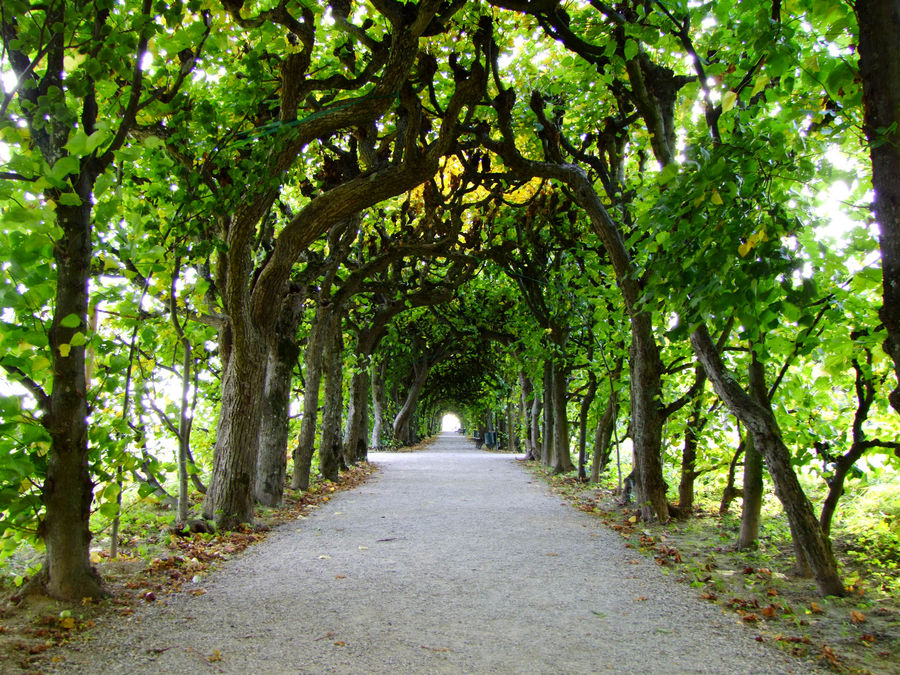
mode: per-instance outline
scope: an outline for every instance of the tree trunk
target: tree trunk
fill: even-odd
[[[659,350],[653,336],[650,316],[642,312],[631,317],[632,342],[630,352],[631,400],[632,417],[631,421],[632,437],[634,443],[635,495],[643,520],[657,519],[668,520],[669,514],[665,483],[663,479],[661,455],[662,433],[665,420],[661,408],[661,379],[662,365],[659,355]]]
[[[751,437],[747,444],[744,460],[743,487],[741,492],[742,498],[741,526],[736,548],[742,550],[754,547],[758,541],[763,497],[763,457],[755,448]]]
[[[521,370],[518,375],[520,392],[520,405],[524,420],[524,430],[525,460],[531,460],[535,459],[535,449],[534,440],[532,434],[533,401],[528,400],[534,398],[534,389],[532,381]]]
[[[741,529],[736,548],[742,550],[755,546],[758,540],[763,496],[763,458],[755,447],[751,436],[746,449],[743,480]],[[769,407],[768,388],[766,384],[764,367],[758,356],[753,344],[750,344],[751,360],[748,373],[749,391],[751,399],[761,406]]]
[[[263,401],[267,351],[260,336],[250,336],[250,328],[241,342],[235,342],[223,379],[223,390],[214,451],[213,468],[203,506],[204,517],[215,521],[218,530],[230,530],[243,523],[252,522],[258,453],[259,434]]]
[[[290,418],[291,385],[294,367],[300,352],[296,334],[302,315],[304,294],[293,288],[282,303],[274,337],[268,351],[263,399],[255,489],[256,499],[265,506],[278,506],[282,502],[285,481]]]
[[[374,449],[381,450],[383,446],[383,436],[384,414],[386,400],[385,383],[386,362],[381,362],[374,366],[372,372],[372,402],[373,406],[371,444]]]
[[[261,421],[259,448],[255,489],[256,499],[265,506],[278,506],[282,502],[285,481],[289,430],[289,414],[293,368],[299,354],[299,347],[295,336],[280,335],[276,345],[269,349],[264,387],[263,410]]]
[[[863,84],[864,126],[871,153],[873,179],[875,217],[879,224],[883,279],[883,304],[879,313],[888,335],[884,345],[885,351],[893,361],[897,384],[889,396],[890,405],[900,414],[900,85],[900,4],[886,0],[856,0],[855,7],[859,28],[859,69]]]
[[[87,404],[84,345],[71,344],[75,334],[87,328],[88,280],[92,262],[91,225],[91,183],[83,175],[77,188],[83,205],[75,207],[57,204],[58,221],[63,235],[55,243],[54,252],[57,274],[55,309],[49,333],[49,345],[53,367],[53,386],[42,422],[51,438],[46,477],[42,490],[42,501],[46,510],[39,532],[46,546],[44,579],[47,592],[57,598],[73,600],[104,595],[100,579],[89,558],[89,547],[92,536],[89,527],[93,485],[88,467]],[[63,326],[62,319],[74,314],[79,320],[75,326]]]
[[[824,595],[843,595],[844,591],[830,543],[816,520],[811,504],[804,493],[791,464],[790,453],[781,436],[780,429],[769,404],[761,405],[744,391],[732,374],[728,372],[706,327],[702,324],[691,335],[692,346],[716,392],[734,414],[744,425],[751,436],[755,447],[763,456],[775,486],[776,494],[783,506],[791,527],[796,547],[802,550],[813,572],[819,592]]]
[[[511,399],[507,398],[506,405],[506,432],[507,440],[506,449],[511,452],[518,452],[519,448],[519,439],[517,431],[517,416],[513,409],[518,410],[518,406],[514,407]]]
[[[532,453],[532,459],[539,460],[538,450],[541,444],[541,432],[542,402],[542,398],[537,388],[533,388],[533,396],[531,404],[531,425],[528,432],[531,439]]]
[[[335,308],[328,322],[325,350],[325,397],[319,458],[320,472],[325,479],[333,481],[337,480],[343,457],[343,441],[341,431],[341,415],[343,407],[342,391],[343,387],[343,340],[341,315]]]
[[[350,386],[344,454],[349,462],[364,461],[367,455],[368,418],[368,398],[370,387],[370,367],[368,359],[364,359],[365,366],[353,374]]]
[[[699,443],[699,437],[705,425],[705,419],[702,411],[703,401],[702,388],[697,393],[692,403],[692,409],[684,433],[684,440],[682,452],[681,473],[679,485],[679,509],[683,517],[689,516],[693,509],[694,499],[694,484],[697,476],[696,469],[697,448]]]
[[[740,441],[730,463],[725,486],[720,503],[719,511],[719,515],[723,516],[729,511],[731,504],[735,498],[742,495],[742,490],[735,487],[737,465],[739,460],[745,451],[749,442],[748,437],[743,436]]]
[[[610,391],[605,410],[598,422],[595,430],[594,447],[591,470],[591,482],[598,483],[600,475],[608,465],[611,457],[611,443],[618,413],[618,395],[614,383],[611,379],[610,384]]]
[[[579,414],[578,466],[578,479],[582,481],[587,481],[586,467],[586,449],[587,419],[590,408],[596,395],[597,385],[597,381],[595,373],[591,371],[588,376],[588,388],[581,403]]]
[[[308,490],[309,486],[312,456],[314,452],[320,388],[324,358],[324,342],[329,312],[327,308],[319,306],[309,336],[304,357],[304,378],[305,384],[300,435],[292,456],[294,467],[292,478],[292,489]]]
[[[565,473],[574,470],[570,452],[569,425],[567,414],[567,379],[565,367],[561,362],[554,362],[553,383],[553,440],[552,463],[554,473]]]
[[[551,458],[552,445],[554,441],[554,433],[553,429],[554,421],[553,387],[553,368],[552,363],[549,359],[544,362],[544,372],[542,384],[543,394],[542,398],[544,403],[543,412],[543,430],[541,450],[541,462],[543,466],[550,466]]]
[[[524,440],[525,446],[525,459],[529,460],[534,459],[534,444],[531,435],[531,417],[533,412],[531,399],[534,395],[534,385],[524,372],[519,371],[519,409],[521,410],[523,431],[525,436]]]
[[[393,422],[393,433],[394,439],[404,445],[411,445],[415,443],[415,429],[411,423],[419,396],[427,380],[431,367],[430,361],[426,358],[416,363],[414,377],[404,402],[396,416]]]

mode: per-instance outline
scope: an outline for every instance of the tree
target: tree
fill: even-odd
[[[4,361],[5,370],[35,396],[50,443],[42,491],[44,513],[39,532],[48,549],[42,579],[50,595],[70,599],[102,595],[101,584],[89,561],[89,526],[92,484],[88,469],[88,412],[85,348],[91,338],[87,314],[94,239],[93,194],[99,180],[111,167],[126,144],[138,114],[158,114],[153,106],[173,100],[196,62],[209,29],[201,24],[196,43],[187,47],[176,73],[159,72],[163,86],[148,88],[142,64],[164,23],[147,0],[137,4],[92,6],[58,1],[42,4],[15,1],[4,4],[1,16],[5,64],[18,77],[14,91],[4,96],[0,117],[7,142],[15,143],[16,169],[2,176],[43,197],[23,200],[15,218],[27,213],[29,222],[39,225],[44,237],[54,242],[55,287],[45,344],[51,360],[44,372],[28,374],[16,364]],[[178,25],[183,20],[178,10],[168,12],[165,24]],[[13,187],[18,197],[22,188]]]
[[[865,116],[865,131],[871,154],[873,187],[875,192],[874,213],[880,228],[880,244],[883,274],[883,304],[879,314],[888,332],[883,348],[893,361],[898,383],[890,395],[890,402],[895,411],[900,412],[900,92],[894,84],[900,79],[900,9],[893,3],[874,0],[856,0],[855,9],[858,22],[859,73],[863,83],[863,105]]]

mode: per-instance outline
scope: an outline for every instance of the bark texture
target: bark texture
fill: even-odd
[[[341,315],[334,309],[328,321],[325,350],[325,399],[322,424],[322,436],[319,451],[319,462],[320,472],[323,478],[333,481],[337,480],[343,459],[343,444],[341,423],[343,378],[343,340]]]
[[[257,465],[258,446],[265,377],[266,349],[260,336],[245,342],[240,349],[233,349],[223,380],[221,410],[217,426],[213,468],[203,506],[203,516],[214,520],[218,530],[231,530],[243,523],[252,522]]]
[[[350,384],[349,399],[345,437],[344,455],[350,462],[364,461],[367,455],[368,427],[368,406],[370,386],[370,368],[367,359],[364,368],[354,373]]]
[[[274,342],[268,349],[261,421],[255,490],[256,498],[264,506],[278,506],[282,502],[286,472],[292,375],[300,350],[296,334],[301,314],[303,296],[295,291],[287,296],[283,304]]]
[[[305,384],[300,435],[292,456],[294,467],[291,484],[293,489],[307,490],[309,486],[312,456],[314,452],[318,412],[318,406],[324,360],[324,343],[327,330],[328,308],[320,306],[317,311],[304,354],[304,376]]]
[[[875,216],[879,224],[883,277],[883,304],[879,314],[885,326],[888,336],[884,344],[885,351],[893,361],[897,384],[889,396],[890,404],[900,414],[900,85],[900,4],[889,0],[856,0],[855,7],[859,28],[859,68],[863,83],[864,127],[870,148],[875,196],[874,204]]]
[[[392,428],[394,440],[404,445],[413,445],[416,441],[416,433],[412,421],[419,397],[424,387],[433,363],[425,356],[414,365],[414,376],[402,405],[393,422]]]
[[[758,541],[763,497],[763,457],[756,449],[752,435],[748,440],[744,461],[741,527],[737,545],[738,550],[754,547]],[[751,344],[751,362],[749,368],[749,392],[753,401],[762,407],[769,408],[769,397],[765,379],[764,368]]]

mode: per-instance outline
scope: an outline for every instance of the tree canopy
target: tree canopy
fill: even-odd
[[[188,520],[191,488],[203,494],[202,515],[224,529],[252,521],[255,502],[278,505],[286,488],[307,489],[314,466],[328,479],[376,449],[412,443],[438,430],[440,414],[452,409],[487,445],[516,448],[556,470],[595,480],[609,468],[612,448],[632,447],[635,496],[645,519],[691,516],[696,478],[715,473],[734,491],[734,466],[745,461],[743,545],[755,540],[765,471],[789,519],[799,565],[825,594],[843,593],[828,534],[847,476],[896,465],[900,448],[900,186],[900,8],[872,0],[841,4],[816,0],[579,2],[575,1],[219,0],[95,2],[6,0],[0,9],[0,269],[0,541],[6,554],[25,543],[47,548],[40,581],[51,594],[74,599],[104,592],[88,556],[94,530],[117,522],[125,495],[169,501]],[[800,475],[819,474],[828,488],[822,505],[810,503]]]

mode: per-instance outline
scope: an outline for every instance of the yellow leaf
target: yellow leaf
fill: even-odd
[[[724,203],[722,198],[720,194],[717,190],[714,190],[710,199],[711,203],[715,205],[721,205]]]
[[[733,91],[729,91],[724,94],[722,101],[722,112],[724,113],[729,111],[735,106],[737,99],[737,93]]]
[[[70,617],[66,617],[59,620],[59,624],[61,628],[68,630],[74,629],[76,624],[74,618]]]
[[[93,551],[90,554],[90,562],[93,563],[99,563],[103,560],[102,559],[100,555],[99,552]]]
[[[221,655],[219,651],[220,650],[214,650],[212,654],[207,660],[210,662],[214,662],[221,661],[222,659]]]
[[[745,257],[749,252],[753,246],[749,242],[739,245],[738,251],[741,257]]]
[[[633,516],[628,519],[628,522],[632,523],[636,523],[637,521],[637,516]]]
[[[705,192],[704,194],[696,198],[693,203],[695,207],[699,206],[705,201],[706,197]]]
[[[64,358],[68,357],[71,350],[71,345],[66,343],[59,345],[59,351],[60,355]]]

